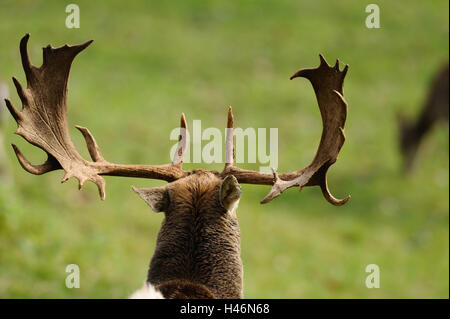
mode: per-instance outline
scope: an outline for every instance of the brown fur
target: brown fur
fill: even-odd
[[[159,288],[166,298],[242,298],[242,264],[240,256],[240,232],[238,222],[234,212],[229,212],[221,205],[219,192],[222,180],[213,173],[201,170],[197,170],[189,176],[166,185],[168,205],[165,211],[165,216],[157,240],[155,252],[151,261],[148,273],[148,282]]]
[[[215,299],[218,297],[212,293],[205,285],[194,283],[190,281],[184,280],[173,280],[162,283],[154,288],[162,293],[165,298],[170,299]]]

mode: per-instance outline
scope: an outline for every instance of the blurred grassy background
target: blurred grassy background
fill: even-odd
[[[329,172],[330,189],[338,197],[352,193],[351,201],[343,207],[333,207],[324,200],[318,187],[305,189],[299,194],[294,188],[268,205],[258,204],[268,191],[268,187],[243,185],[243,195],[238,212],[242,234],[242,254],[245,276],[244,291],[247,298],[449,298],[449,202],[448,125],[436,127],[424,142],[418,156],[415,171],[409,176],[401,175],[395,116],[399,110],[413,117],[419,111],[434,71],[448,59],[448,1],[377,1],[381,11],[381,29],[365,28],[365,3],[360,1],[228,1],[107,1],[76,1],[81,11],[81,29],[66,29],[65,1],[0,1],[0,77],[9,83],[13,75],[24,81],[18,47],[20,38],[27,32],[31,33],[29,49],[34,65],[42,63],[41,48],[50,43],[54,46],[94,39],[94,43],[75,60],[69,85],[69,119],[72,137],[78,149],[88,158],[84,142],[73,126],[77,124],[90,128],[97,140],[106,159],[120,163],[163,163],[169,161],[169,133],[178,124],[180,112],[185,112],[191,127],[193,119],[201,119],[203,127],[225,127],[227,105],[233,105],[237,127],[279,127],[279,171],[287,171],[306,166],[313,157],[320,138],[321,122],[312,87],[304,80],[288,81],[289,76],[299,68],[318,66],[320,52],[332,64],[337,57],[351,66],[344,86],[349,112],[346,129],[347,141],[337,162]],[[144,281],[163,215],[151,212],[130,189],[130,185],[145,187],[163,185],[160,181],[107,178],[107,200],[100,202],[95,185],[88,183],[80,193],[74,180],[60,185],[61,170],[38,177],[28,174],[20,168],[9,145],[16,142],[32,162],[44,161],[45,154],[13,134],[15,123],[10,117],[3,130],[11,180],[0,185],[0,298],[125,298]],[[81,289],[67,289],[65,267],[71,263],[79,264],[81,271]],[[365,267],[373,262],[381,268],[381,289],[367,289]],[[221,169],[222,165],[196,165],[184,167]],[[16,106],[21,105],[14,91],[11,99]],[[257,164],[243,167],[257,169]]]

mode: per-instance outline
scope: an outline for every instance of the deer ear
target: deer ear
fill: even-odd
[[[222,205],[226,210],[230,212],[234,211],[237,207],[241,196],[241,188],[237,180],[233,175],[230,175],[225,177],[221,184],[219,194],[220,192],[220,201]]]
[[[165,186],[160,187],[146,188],[136,188],[132,186],[133,191],[134,191],[151,207],[154,212],[159,212],[166,211],[169,205],[169,198],[167,190]]]

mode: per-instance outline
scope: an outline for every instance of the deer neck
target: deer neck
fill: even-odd
[[[181,286],[186,284],[197,285],[198,290],[207,288],[216,298],[242,298],[242,263],[240,255],[240,232],[238,223],[236,218],[221,218],[213,223],[203,220],[192,221],[187,219],[182,226],[173,224],[166,217],[157,238],[155,253],[151,259],[147,282],[156,286],[173,285],[174,280]]]

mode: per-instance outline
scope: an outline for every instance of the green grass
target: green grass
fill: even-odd
[[[163,163],[169,161],[169,133],[177,125],[180,113],[185,111],[190,127],[193,119],[201,119],[203,127],[224,127],[227,107],[232,104],[237,127],[279,127],[279,171],[287,171],[306,166],[313,157],[321,133],[321,122],[312,87],[304,80],[288,81],[289,76],[298,69],[318,65],[318,53],[322,53],[331,64],[337,58],[351,66],[344,86],[349,109],[346,131],[347,139],[338,161],[329,172],[330,189],[339,198],[352,193],[351,201],[343,207],[333,207],[324,200],[318,187],[305,189],[300,194],[293,188],[268,205],[258,204],[268,191],[268,187],[243,185],[243,195],[238,212],[242,234],[242,254],[245,275],[244,291],[247,298],[449,298],[449,167],[448,125],[437,126],[426,139],[418,155],[415,172],[407,177],[401,174],[395,115],[400,111],[412,116],[417,114],[425,98],[429,82],[438,66],[448,59],[448,1],[378,1],[381,11],[381,29],[365,29],[365,3],[357,1],[243,1],[234,4],[229,1],[107,1],[76,1],[81,10],[81,29],[65,29],[65,3],[60,1],[15,1],[0,2],[0,76],[7,81],[13,75],[24,81],[18,48],[20,38],[27,32],[31,33],[29,48],[33,64],[42,63],[40,48],[50,43],[55,46],[78,43],[92,38],[96,41],[74,61],[69,87],[69,119],[72,137],[78,149],[88,158],[82,137],[73,127],[76,123],[91,129],[106,159],[120,163]],[[16,142],[32,162],[44,161],[44,153],[12,134],[16,125],[10,117],[3,130],[11,180],[0,185],[0,298],[125,298],[144,281],[162,216],[151,212],[130,189],[130,185],[145,187],[161,185],[160,181],[107,178],[107,200],[99,201],[95,185],[88,182],[80,193],[74,180],[60,185],[61,171],[39,176],[30,175],[20,168],[8,144]],[[81,289],[67,289],[65,267],[71,263],[79,264],[81,273]],[[365,267],[373,262],[381,268],[381,288],[367,290]],[[220,169],[221,165],[187,164],[186,169],[197,167]],[[12,102],[19,107],[19,99],[14,92]]]

